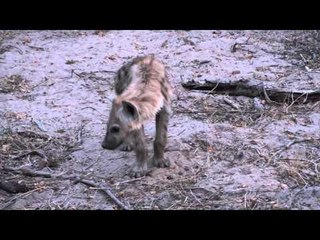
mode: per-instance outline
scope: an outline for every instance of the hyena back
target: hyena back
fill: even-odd
[[[164,151],[167,141],[167,132],[169,116],[171,111],[171,106],[172,88],[169,82],[165,68],[163,64],[152,56],[146,56],[144,57],[137,57],[124,65],[118,70],[115,80],[115,91],[117,95],[113,102],[107,125],[107,131],[101,147],[108,149],[115,149],[124,144],[125,149],[129,150],[132,146],[136,154],[136,161],[131,171],[131,176],[136,177],[144,176],[147,172],[147,153],[145,144],[143,123],[156,118],[156,134],[154,144],[154,154],[152,160],[152,164],[157,167],[169,167],[170,161],[164,158]]]

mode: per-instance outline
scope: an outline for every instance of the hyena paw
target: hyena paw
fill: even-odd
[[[153,165],[159,168],[171,167],[170,166],[170,161],[168,159],[162,158],[161,159],[153,157]]]
[[[124,151],[129,152],[133,150],[133,146],[132,148],[131,144],[125,144],[121,146],[120,149],[122,151]]]
[[[129,177],[137,178],[142,177],[146,175],[147,175],[148,171],[147,170],[147,165],[139,165],[135,164],[132,168],[129,174],[131,176]]]

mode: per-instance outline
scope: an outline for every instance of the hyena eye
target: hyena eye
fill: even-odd
[[[112,126],[110,130],[111,133],[118,133],[120,131],[120,127],[118,126]]]

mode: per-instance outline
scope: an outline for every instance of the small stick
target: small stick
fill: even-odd
[[[78,130],[77,140],[77,144],[81,145],[83,142],[82,138],[84,125],[83,126],[83,122],[81,122],[81,124]]]
[[[280,105],[280,103],[273,101],[270,99],[267,93],[265,86],[263,84],[263,90],[265,98],[268,104],[269,103],[274,103]]]
[[[142,179],[146,177],[144,176],[142,177],[133,179],[127,180],[121,182],[117,182],[115,185],[117,186],[124,183],[134,182]]]
[[[271,157],[272,160],[276,155],[277,155],[286,150],[290,147],[295,144],[304,142],[308,141],[312,141],[312,139],[303,139],[299,140],[294,140],[289,143],[282,148],[275,152]]]
[[[165,210],[170,210],[173,206],[177,205],[177,202],[174,203]]]
[[[71,72],[71,76],[72,78],[74,73],[77,77],[81,78],[80,74],[76,73],[75,70],[72,69]]]
[[[246,191],[244,198],[244,208],[247,209],[247,193]]]
[[[35,46],[27,45],[28,47],[32,49],[44,51],[44,48]]]
[[[238,110],[239,108],[239,106],[237,105],[232,101],[226,98],[222,99],[224,100],[224,102],[231,106],[233,108]]]
[[[15,160],[26,156],[28,155],[33,155],[31,154],[36,155],[37,155],[45,159],[46,161],[47,159],[47,157],[42,153],[38,151],[34,150],[30,151],[29,151],[15,157],[10,160]]]
[[[45,172],[39,171],[35,171],[27,167],[15,168],[8,167],[4,167],[3,170],[10,171],[17,173],[20,173],[27,176],[35,177],[39,177],[52,178],[53,176],[52,174]]]
[[[23,51],[19,48],[15,46],[11,45],[7,45],[11,48],[14,48],[18,50],[19,54],[23,54]]]
[[[301,94],[299,97],[298,97],[295,99],[293,99],[293,94],[291,95],[292,99],[292,101],[290,105],[286,108],[286,112],[288,112],[289,108],[297,102],[302,96],[306,95],[306,97],[304,101],[302,102],[306,102],[306,100],[308,96],[308,94],[306,93]]]
[[[179,136],[184,132],[187,130],[185,129],[182,130],[182,131],[177,134],[177,136]]]
[[[88,186],[94,187],[105,193],[107,195],[121,208],[125,210],[131,210],[131,208],[122,203],[110,190],[102,188],[98,185],[91,181],[83,179],[78,179],[74,182],[76,183],[80,182]]]
[[[219,82],[217,82],[215,86],[206,94],[205,98],[210,94],[214,92],[217,87],[219,86]]]
[[[197,202],[199,202],[203,207],[204,205],[194,194],[190,188],[190,192],[191,194]]]
[[[102,70],[98,71],[93,71],[89,73],[98,73],[102,72],[107,73],[116,73],[116,71],[106,70]]]
[[[308,62],[301,53],[300,56],[302,59],[304,63],[304,64],[308,63]]]

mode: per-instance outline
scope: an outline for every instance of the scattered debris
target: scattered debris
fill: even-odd
[[[18,91],[23,92],[29,91],[28,90],[28,85],[24,79],[19,75],[10,75],[12,76],[0,78],[0,93],[9,93]]]
[[[6,38],[10,31],[0,31],[0,59],[2,72],[0,86],[0,128],[0,209],[207,209],[319,209],[318,192],[320,164],[319,131],[320,118],[318,48],[317,31],[111,31],[12,31],[14,38]],[[123,62],[145,53],[155,53],[168,65],[168,74],[175,89],[172,117],[169,124],[169,137],[165,155],[171,162],[170,168],[160,169],[150,169],[150,175],[133,180],[127,176],[133,160],[133,152],[109,151],[101,149],[101,135],[105,130],[107,116],[114,94],[114,75]],[[154,125],[145,125],[148,156],[152,158]],[[187,88],[180,87],[184,79],[194,79]]]

